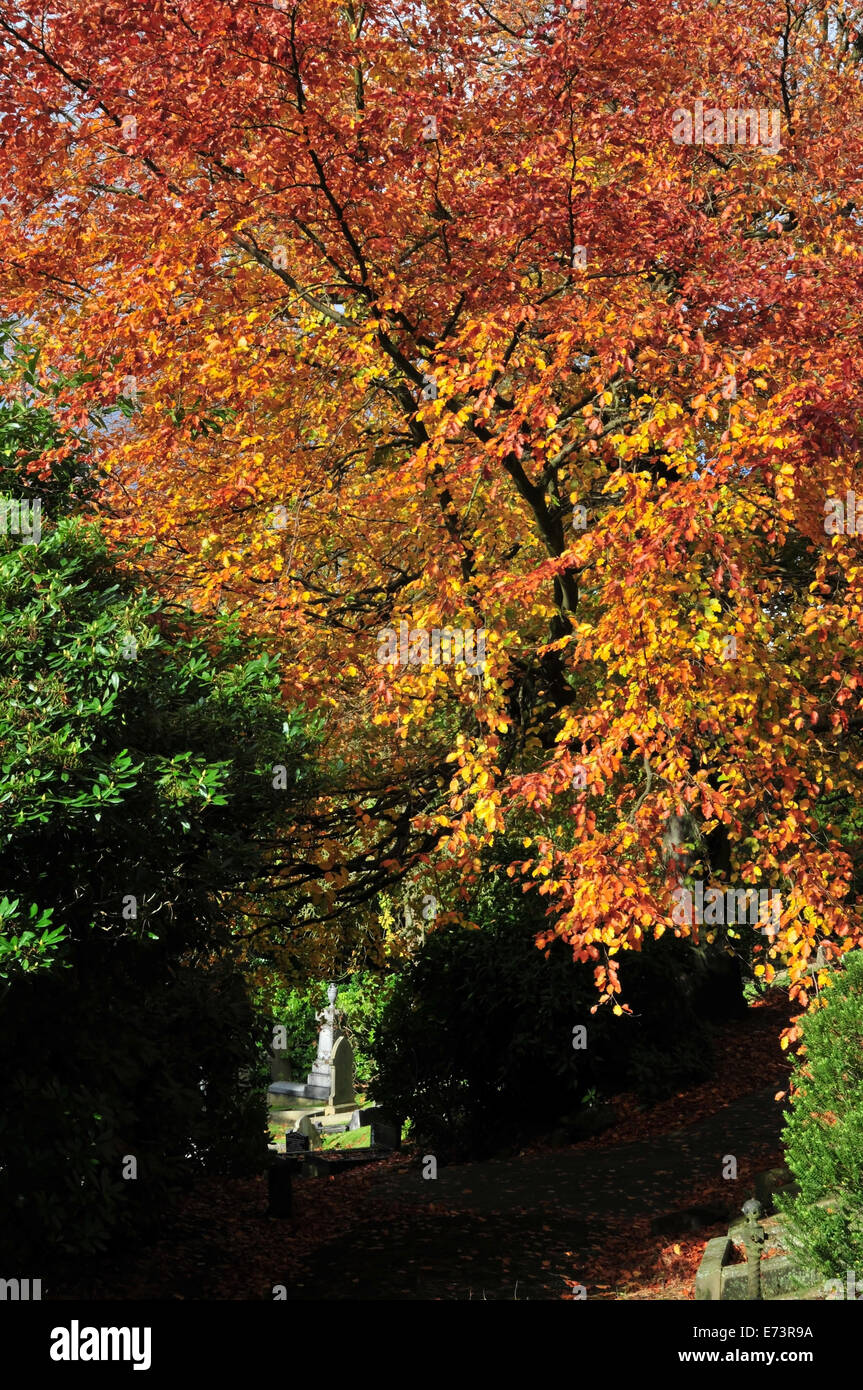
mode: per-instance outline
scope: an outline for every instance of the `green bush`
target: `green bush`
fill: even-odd
[[[313,985],[302,989],[276,989],[274,1001],[274,1021],[286,1030],[286,1055],[290,1063],[292,1077],[298,1081],[304,1081],[316,1057],[318,1029],[316,1014],[326,1003],[325,985]]]
[[[845,968],[835,973],[823,1007],[800,1021],[805,1053],[794,1058],[792,1099],[784,1136],[787,1164],[796,1179],[798,1194],[781,1194],[777,1203],[789,1222],[789,1239],[803,1266],[845,1283],[848,1270],[855,1271],[863,1283],[863,953],[855,952],[846,957]]]
[[[267,1162],[264,1088],[267,1018],[249,1004],[235,929],[235,897],[261,870],[260,839],[269,837],[288,801],[273,792],[270,768],[276,760],[292,768],[298,798],[309,744],[301,731],[286,735],[277,664],[253,652],[229,622],[204,631],[186,614],[170,610],[118,565],[95,526],[64,515],[59,493],[52,500],[38,545],[24,545],[16,535],[0,537],[0,1057],[0,1243],[7,1268],[42,1273],[54,1256],[77,1257],[104,1250],[112,1240],[163,1224],[172,1196],[198,1172],[255,1172]],[[59,442],[49,415],[42,410],[27,425],[28,450],[35,455]],[[0,458],[14,458],[3,430],[20,424],[19,412],[0,412]]]
[[[375,1053],[377,1033],[383,1013],[396,985],[397,977],[395,973],[385,974],[363,970],[351,976],[345,984],[340,986],[336,1006],[343,1012],[342,1025],[354,1049],[356,1085],[365,1092],[376,1074]]]

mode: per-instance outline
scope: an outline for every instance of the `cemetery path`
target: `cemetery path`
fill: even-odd
[[[517,1157],[441,1167],[434,1182],[422,1179],[420,1165],[381,1174],[378,1193],[421,1206],[443,1206],[454,1211],[495,1211],[547,1203],[574,1209],[586,1208],[599,1218],[618,1215],[623,1205],[630,1214],[658,1215],[686,1203],[687,1193],[721,1174],[724,1155],[743,1156],[767,1139],[774,1148],[781,1128],[781,1107],[774,1103],[775,1084],[736,1100],[706,1120],[657,1139],[598,1149],[583,1146],[540,1152],[527,1152]]]
[[[612,1265],[627,1274],[625,1248],[628,1240],[634,1253],[650,1245],[650,1219],[708,1198],[734,1214],[750,1193],[753,1174],[776,1160],[782,1119],[774,1082],[734,1100],[709,1117],[654,1138],[607,1147],[580,1146],[522,1153],[516,1157],[442,1167],[434,1180],[423,1178],[421,1160],[395,1162],[370,1171],[364,1201],[373,1209],[346,1234],[312,1250],[286,1286],[288,1299],[556,1299],[572,1296],[572,1282],[587,1287],[587,1297],[603,1296],[603,1272]],[[652,1239],[661,1276],[665,1238],[672,1256],[664,1268],[686,1260],[692,1233]],[[722,1174],[728,1155],[738,1160],[737,1182],[723,1181]],[[727,1229],[727,1219],[709,1230],[717,1234]]]
[[[556,1300],[584,1290],[588,1298],[689,1298],[705,1238],[727,1231],[728,1217],[700,1230],[652,1229],[652,1219],[698,1203],[734,1216],[751,1191],[754,1174],[781,1161],[782,1108],[774,1095],[787,1085],[789,1059],[777,1042],[788,1011],[783,1002],[751,1008],[746,1019],[719,1030],[716,1078],[686,1089],[645,1111],[634,1095],[615,1097],[615,1128],[570,1147],[537,1146],[511,1157],[440,1167],[436,1179],[423,1178],[422,1154],[404,1152],[350,1173],[293,1183],[293,1217],[282,1221],[267,1217],[267,1178],[203,1178],[195,1183],[155,1243],[68,1272],[47,1289],[50,1298],[366,1300]],[[729,1155],[738,1161],[737,1181],[722,1179]]]

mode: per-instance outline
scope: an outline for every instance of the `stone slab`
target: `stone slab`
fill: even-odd
[[[760,1269],[762,1298],[766,1301],[773,1301],[783,1295],[794,1297],[801,1286],[806,1287],[811,1284],[811,1277],[802,1273],[799,1266],[786,1255],[777,1255],[767,1259],[762,1259]],[[721,1296],[723,1300],[744,1300],[748,1298],[748,1262],[726,1268],[722,1271],[721,1286]]]
[[[270,1084],[267,1091],[268,1104],[272,1107],[283,1107],[289,1103],[306,1099],[305,1093],[306,1089],[305,1085],[300,1083],[283,1081],[275,1081]]]
[[[380,1161],[388,1156],[389,1151],[383,1150],[360,1149],[355,1151],[345,1150],[334,1150],[305,1156],[299,1160],[301,1165],[300,1176],[306,1178],[334,1175]]]

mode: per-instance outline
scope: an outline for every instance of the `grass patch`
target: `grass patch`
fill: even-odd
[[[371,1126],[365,1126],[355,1130],[349,1130],[342,1133],[324,1137],[321,1150],[369,1148],[371,1143]]]

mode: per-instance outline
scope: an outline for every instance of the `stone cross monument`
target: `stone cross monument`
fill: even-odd
[[[270,1099],[280,1100],[284,1096],[324,1102],[328,1108],[352,1103],[354,1096],[354,1056],[350,1043],[336,1023],[336,1008],[337,986],[331,982],[327,990],[328,1006],[316,1014],[319,1030],[317,1054],[305,1084],[288,1081],[274,1081],[269,1088]]]
[[[335,1017],[335,1002],[337,995],[337,986],[331,983],[327,989],[328,1007],[316,1014],[316,1019],[321,1026],[318,1041],[317,1060],[323,1062],[330,1062],[336,1032]]]
[[[337,995],[337,986],[331,983],[327,989],[328,1006],[315,1015],[320,1027],[317,1054],[306,1084],[306,1094],[312,1098],[328,1100],[331,1093],[332,1067],[332,1057],[334,1045],[340,1033],[335,1024],[335,1002]]]

